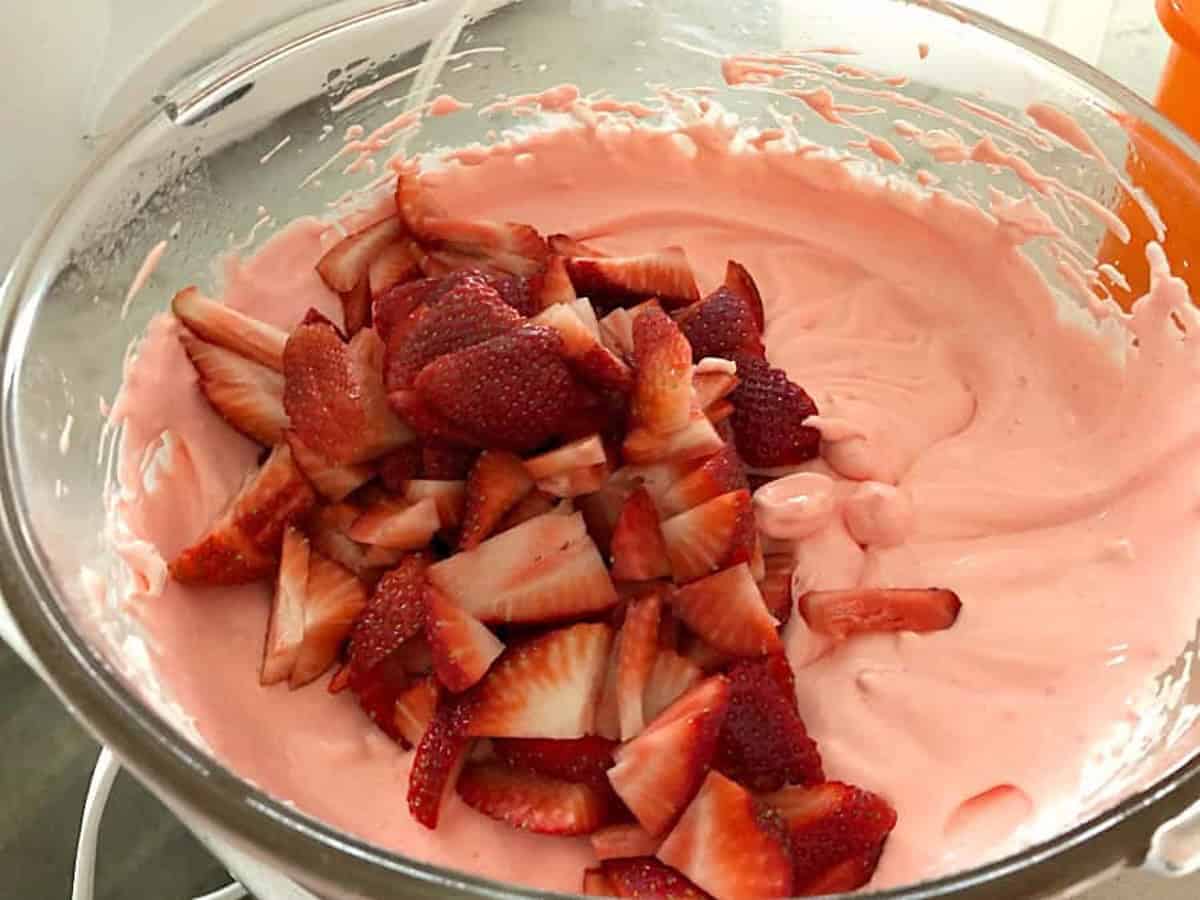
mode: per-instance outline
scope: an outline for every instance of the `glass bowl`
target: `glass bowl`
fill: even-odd
[[[432,39],[449,61],[431,86],[477,106],[567,82],[625,99],[642,98],[662,85],[700,89],[751,124],[775,128],[796,102],[752,81],[736,89],[722,80],[720,61],[726,55],[798,50],[813,81],[868,93],[887,121],[904,118],[930,128],[971,128],[1007,142],[1033,124],[1024,112],[1032,102],[1049,102],[1081,122],[1112,164],[1084,160],[1056,141],[1024,147],[1021,154],[1069,187],[1105,205],[1131,224],[1134,253],[1107,237],[1103,226],[1075,227],[1075,240],[1123,270],[1137,293],[1141,243],[1155,231],[1121,183],[1129,172],[1167,172],[1178,196],[1192,196],[1200,150],[1133,94],[1088,67],[1032,38],[941,2],[813,0],[539,0],[474,2],[472,22],[454,34],[442,30],[464,4],[434,0],[410,0],[355,13],[335,3],[258,34],[159,94],[151,106],[118,131],[29,239],[4,283],[0,585],[21,630],[64,704],[175,809],[324,897],[532,896],[537,893],[421,863],[346,835],[244,781],[214,758],[156,682],[140,637],[105,587],[108,572],[106,492],[111,486],[120,433],[106,425],[105,405],[119,387],[125,352],[177,286],[204,279],[215,257],[232,246],[251,252],[278,224],[314,210],[339,211],[371,177],[325,163],[350,125],[371,131],[411,105],[421,74],[413,71]],[[895,898],[1042,896],[1064,891],[1126,864],[1138,864],[1171,834],[1160,830],[1200,796],[1200,756],[1185,727],[1180,738],[1152,742],[1142,788],[1106,797],[1089,820],[1036,846],[973,870],[877,896]],[[1020,196],[1025,189],[1010,168],[942,163],[931,149],[904,144],[902,161],[881,162],[854,132],[809,114],[801,136],[854,155],[897,176],[936,175],[942,189],[975,203],[993,186]],[[413,153],[488,139],[487,130],[531,125],[518,111],[486,119],[473,116],[430,118],[392,145]],[[136,297],[127,291],[149,253],[163,240],[169,249]],[[1071,293],[1055,260],[1036,244],[1029,251],[1053,285]],[[1175,271],[1194,271],[1187,245],[1166,240]],[[1194,645],[1181,649],[1180,697],[1200,690],[1187,682]],[[1184,722],[1182,701],[1168,725]]]

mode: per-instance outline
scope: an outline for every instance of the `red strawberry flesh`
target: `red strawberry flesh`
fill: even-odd
[[[942,589],[898,589],[865,588],[839,591],[811,592],[801,597],[798,604],[801,614],[813,630],[841,640],[856,634],[905,631],[924,632],[946,630],[955,624],[961,609],[961,601],[953,591]]]

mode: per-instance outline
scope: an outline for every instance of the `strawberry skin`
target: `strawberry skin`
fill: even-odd
[[[730,396],[734,409],[731,420],[736,437],[738,451],[749,465],[760,468],[769,468],[799,464],[815,458],[819,453],[820,431],[803,423],[807,418],[818,413],[816,405],[803,389],[791,381],[783,371],[771,367],[763,358],[743,352],[735,355],[739,384]]]
[[[459,550],[471,550],[490,537],[506,514],[533,490],[534,484],[523,462],[515,455],[504,451],[488,450],[481,453],[467,480],[464,521],[459,543]]]
[[[351,688],[366,684],[375,668],[385,659],[422,632],[425,619],[424,590],[431,557],[424,553],[412,553],[406,555],[398,565],[386,573],[375,586],[365,611],[357,622],[351,635],[348,651]]]
[[[629,496],[621,508],[611,538],[612,577],[620,581],[639,581],[670,577],[671,565],[654,502],[643,485],[639,485]]]
[[[216,412],[230,425],[244,435],[268,447],[280,443],[289,421],[283,406],[283,380],[279,373],[217,345],[203,341],[188,333],[181,333],[180,340],[197,374],[199,388]]]
[[[585,870],[580,891],[584,896],[595,897],[616,897],[615,888],[599,868]]]
[[[618,742],[589,734],[582,738],[567,740],[524,738],[500,738],[493,740],[493,750],[497,758],[511,769],[536,773],[566,781],[607,785],[606,772],[614,763],[613,754]]]
[[[701,302],[685,308],[678,316],[676,321],[692,348],[694,361],[698,362],[705,357],[731,358],[738,352],[761,356],[766,355],[754,310],[743,299],[725,287],[722,287]]]
[[[708,576],[719,570],[751,559],[757,535],[751,495],[748,490],[741,489],[715,497],[690,510],[667,519],[661,526],[675,581],[682,584]]]
[[[766,326],[764,306],[760,291],[750,273],[739,263],[729,259],[727,265],[724,288],[739,298],[751,311],[759,334],[765,334]]]
[[[615,859],[602,859],[600,870],[613,892],[609,895],[624,898],[655,898],[659,900],[710,900],[710,896],[677,871],[649,855]]]
[[[923,589],[897,589],[863,588],[839,591],[810,592],[800,598],[798,605],[801,614],[813,630],[837,639],[844,639],[856,634],[904,631],[927,632],[946,630],[954,625],[961,610],[961,601],[953,591],[935,588]]]
[[[410,811],[414,819],[431,830],[437,827],[444,798],[457,781],[471,745],[471,740],[465,734],[464,726],[467,716],[466,706],[460,699],[444,697],[439,704],[432,720],[417,746],[411,769],[407,799]]]
[[[433,655],[434,669],[439,681],[450,691],[457,693],[467,690],[482,679],[492,664],[504,651],[504,644],[481,623],[431,585],[425,589],[426,620],[426,636]]]
[[[779,652],[783,645],[777,631],[777,623],[768,612],[747,564],[743,563],[681,587],[671,598],[672,610],[692,631],[717,650],[733,656],[750,657]]]
[[[505,822],[515,828],[548,835],[575,836],[590,834],[606,823],[611,816],[611,803],[605,791],[593,785],[566,781],[534,773],[513,770],[496,763],[483,762],[469,765],[462,771],[457,783],[458,793],[465,803],[485,815]]]
[[[283,361],[284,350],[288,337],[286,332],[246,315],[222,303],[205,296],[195,287],[188,287],[176,294],[172,301],[172,313],[197,337],[280,373],[284,372]]]

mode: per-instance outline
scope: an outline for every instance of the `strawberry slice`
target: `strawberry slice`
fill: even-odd
[[[404,737],[396,730],[395,709],[397,699],[412,686],[410,674],[407,670],[403,650],[388,657],[373,670],[370,677],[358,685],[354,691],[360,707],[375,724],[388,736],[404,745]],[[349,676],[341,676],[347,667],[343,666],[331,681],[329,690],[333,694],[335,686],[349,680]]]
[[[260,683],[265,686],[279,683],[288,680],[297,659],[304,636],[304,614],[308,582],[309,546],[307,538],[290,526],[285,532],[280,567],[270,613],[260,674]]]
[[[709,457],[664,491],[659,499],[659,508],[664,516],[672,517],[702,505],[708,501],[732,492],[748,490],[749,484],[744,467],[734,448],[728,445]]]
[[[750,273],[739,263],[729,259],[723,286],[743,301],[752,311],[757,331],[760,335],[765,334],[766,326],[764,306],[760,291]]]
[[[762,660],[744,660],[736,662],[726,670],[731,684],[731,699],[714,758],[713,767],[753,791],[762,792],[777,790],[787,784],[815,784],[824,780],[822,761],[816,745],[808,735],[798,711],[792,672],[786,657],[780,653]]]
[[[466,706],[459,698],[443,697],[416,750],[410,775],[407,800],[413,818],[428,829],[436,829],[445,797],[454,786],[465,762],[472,743],[465,733],[465,724],[468,714]]]
[[[617,699],[622,741],[629,741],[642,732],[646,724],[644,696],[658,650],[658,636],[662,607],[662,589],[651,589],[631,602],[626,613],[617,664]]]
[[[645,486],[639,485],[629,496],[621,508],[611,537],[612,577],[619,581],[638,581],[670,577],[671,565],[654,502]]]
[[[914,589],[861,588],[847,590],[811,592],[800,597],[798,604],[800,613],[813,630],[837,639],[844,639],[856,634],[905,631],[930,632],[948,629],[954,625],[961,610],[961,601],[953,591],[938,588]]]
[[[601,341],[597,332],[593,332],[570,304],[563,303],[549,306],[531,321],[550,328],[557,332],[562,339],[565,357],[569,360],[579,378],[598,388],[615,390],[626,394],[633,388],[634,380],[633,372],[625,362],[614,354]]]
[[[652,836],[638,824],[617,824],[601,829],[591,835],[590,840],[595,854],[601,861],[611,859],[627,859],[635,857],[653,857],[661,842]]]
[[[458,447],[439,446],[435,444],[424,447],[421,454],[423,476],[427,478],[449,480],[466,480],[479,455],[477,450]]]
[[[609,779],[614,789],[649,834],[659,836],[667,832],[690,802],[707,774],[729,702],[729,683],[723,676],[715,676],[699,684],[681,697],[657,718],[635,739],[621,746],[616,752],[616,764],[609,772]]]
[[[459,550],[472,550],[493,534],[503,519],[513,508],[533,491],[534,485],[524,463],[516,455],[498,450],[485,450],[478,458],[467,480],[464,521],[459,543]]]
[[[705,370],[704,365],[711,360],[706,356],[696,367],[693,374],[693,386],[696,393],[696,400],[699,407],[707,412],[719,404],[732,393],[738,384],[738,380],[735,373],[713,369]]]
[[[497,758],[511,769],[536,773],[571,782],[607,785],[606,772],[614,764],[613,753],[617,745],[615,741],[596,736],[587,736],[572,740],[506,738],[493,740],[493,750]]]
[[[442,530],[458,528],[463,521],[466,499],[466,482],[459,480],[440,480],[414,479],[406,483],[403,496],[409,504],[416,505],[427,499],[434,501],[438,517]]]
[[[333,462],[341,464],[363,463],[391,452],[411,440],[412,432],[402,424],[389,407],[381,379],[383,344],[370,329],[358,332],[347,345],[332,325],[314,323],[300,325],[288,340],[284,355],[285,392],[284,403],[294,430],[307,445]]]
[[[409,481],[418,478],[422,472],[422,449],[418,444],[412,443],[398,449],[379,460],[377,464],[380,481],[386,490],[393,495],[403,496]]]
[[[496,291],[504,302],[523,317],[528,318],[536,315],[541,308],[538,298],[544,274],[540,272],[530,277],[520,275],[502,274],[488,275],[488,282]]]
[[[652,722],[677,699],[702,680],[704,673],[700,668],[687,659],[670,650],[665,649],[658,652],[647,682],[643,701],[646,720]]]
[[[459,694],[479,682],[504,649],[504,644],[481,623],[435,588],[428,586],[425,591],[427,640],[432,650],[435,673],[442,684],[451,691]]]
[[[328,287],[339,294],[351,291],[366,278],[372,262],[390,245],[404,234],[404,224],[397,216],[391,216],[344,238],[329,249],[317,264],[317,272]]]
[[[781,627],[787,624],[791,617],[793,605],[792,598],[792,582],[796,564],[793,554],[774,554],[764,558],[765,575],[758,585],[768,611]]]
[[[598,551],[588,535],[581,516],[547,513],[485,541],[473,550],[462,552],[433,566],[428,574],[432,583],[474,616],[487,623],[552,622],[599,613],[616,605],[618,598]]]
[[[466,732],[472,736],[569,739],[582,737],[593,731],[596,704],[612,639],[612,630],[604,624],[581,624],[546,633],[507,650],[473,692],[472,711]]]
[[[376,583],[365,611],[355,625],[349,642],[348,655],[351,688],[358,689],[367,684],[376,668],[408,642],[422,633],[425,620],[424,594],[427,572],[431,559],[427,553],[410,553]]]
[[[757,799],[743,787],[714,771],[710,772],[696,797],[658,851],[658,858],[682,873],[703,889],[721,900],[792,897],[794,875],[786,826],[777,812]]]
[[[571,303],[578,298],[569,275],[564,257],[554,252],[548,258],[536,299],[538,309],[546,309],[554,305]]]
[[[188,287],[176,294],[172,301],[172,312],[188,329],[198,337],[278,372],[284,372],[283,362],[284,350],[288,337],[286,332],[244,314],[222,303],[202,295],[196,287]]]
[[[723,568],[750,560],[757,534],[750,491],[743,489],[723,494],[662,522],[663,535],[676,582],[684,583],[705,577]]]
[[[420,223],[418,235],[422,241],[449,248],[479,259],[496,268],[513,275],[530,276],[542,271],[549,254],[547,243],[534,228],[525,224],[478,219],[426,218]]]
[[[726,443],[714,426],[702,411],[694,408],[684,429],[666,435],[661,435],[644,426],[637,426],[628,432],[622,446],[623,456],[627,462],[640,465],[674,461],[685,462],[708,456],[720,450]]]
[[[705,357],[731,358],[739,352],[760,356],[766,356],[754,309],[744,298],[722,286],[702,301],[686,308],[677,314],[676,321],[692,347],[694,360],[698,362]]]
[[[404,552],[378,547],[369,547],[352,540],[347,533],[363,511],[347,502],[318,508],[305,525],[313,548],[342,565],[369,582],[378,577],[379,573],[373,570],[390,567],[399,563],[404,556]]]
[[[596,306],[606,309],[622,306],[631,306],[651,297],[657,298],[663,306],[672,309],[687,306],[701,299],[695,278],[683,248],[669,247],[654,253],[627,257],[567,257],[566,265],[577,294],[588,297]]]
[[[539,490],[553,496],[563,498],[573,498],[591,494],[603,487],[612,472],[606,463],[566,472],[539,480],[535,483]]]
[[[565,234],[557,233],[547,237],[548,246],[552,252],[564,257],[602,257],[606,255],[596,249]]]
[[[413,243],[407,240],[402,240],[391,244],[382,250],[369,265],[366,282],[369,289],[368,298],[382,296],[395,286],[420,278],[421,272],[418,262],[418,253]],[[369,314],[364,317],[364,326],[371,324]],[[360,287],[365,282],[359,281]]]
[[[289,429],[283,435],[292,451],[294,461],[322,497],[337,504],[374,477],[372,467],[365,465],[340,465],[331,462],[322,455],[306,445],[297,433]]]
[[[618,669],[622,636],[620,630],[614,637],[613,643],[606,665],[600,693],[597,702],[594,733],[605,739],[616,741],[620,739],[620,717],[618,697]]]
[[[602,860],[600,871],[611,888],[611,896],[626,898],[654,898],[658,900],[711,900],[710,896],[680,873],[649,855],[629,858]]]
[[[401,693],[396,700],[394,710],[394,730],[407,745],[415,747],[419,745],[434,718],[440,698],[440,688],[436,678],[429,676],[419,679]]]
[[[513,770],[497,763],[486,762],[468,765],[458,778],[457,791],[465,803],[485,815],[506,823],[515,828],[536,833],[563,836],[590,835],[610,819],[612,810],[609,796],[601,789],[592,785],[561,780],[534,773]]]
[[[547,494],[535,490],[530,493],[510,510],[501,521],[496,529],[497,533],[503,532],[522,524],[532,519],[550,512],[556,508],[556,499]]]
[[[394,334],[412,327],[419,318],[426,304],[438,295],[443,281],[435,278],[424,278],[395,285],[374,298],[372,304],[372,326],[387,346]]]
[[[468,450],[478,443],[474,437],[434,410],[415,391],[409,390],[394,391],[388,395],[389,402],[395,412],[421,439],[432,445],[437,445],[459,450]]]
[[[633,324],[634,352],[636,375],[632,404],[633,421],[658,435],[669,435],[686,427],[690,418],[693,401],[692,378],[692,353],[687,339],[670,317],[659,310],[649,309],[637,317]]]
[[[295,465],[288,445],[282,444],[274,449],[264,464],[235,496],[226,510],[197,542],[181,552],[169,565],[170,576],[184,584],[233,585],[252,582],[273,575],[279,559],[285,530],[305,516],[317,500],[307,480]]]
[[[895,811],[882,797],[856,787],[838,782],[828,782],[810,787],[789,787],[763,798],[781,814],[788,827],[795,872],[794,888],[799,895],[805,895],[856,890],[869,882],[886,840],[898,820]]]
[[[600,336],[603,343],[618,357],[627,360],[632,360],[634,356],[633,327],[634,317],[629,309],[619,308],[610,312],[600,320]]]
[[[389,501],[380,502],[363,511],[350,527],[347,534],[354,541],[393,550],[417,550],[428,546],[437,532],[442,526],[436,502],[430,497],[411,505],[405,505]]]
[[[741,457],[751,466],[765,468],[796,465],[815,458],[819,453],[820,431],[803,423],[807,418],[818,413],[816,405],[803,389],[791,381],[783,371],[772,367],[762,358],[746,353],[737,353],[735,357],[740,383],[730,396],[734,409],[732,423]]]
[[[616,896],[614,887],[600,869],[585,869],[583,877],[581,892],[584,896],[605,897],[611,897]]]
[[[343,642],[349,635],[357,619],[367,605],[366,589],[358,578],[346,568],[312,550],[310,554],[304,620],[304,637],[290,677],[290,686],[294,689],[309,683],[325,672],[337,659]]]
[[[543,445],[562,430],[580,397],[580,388],[562,358],[562,342],[557,333],[542,326],[527,325],[472,347],[440,358],[426,366],[414,384],[419,396],[428,406],[482,446],[522,452]]]
[[[743,563],[684,586],[675,593],[671,601],[674,614],[706,642],[719,651],[733,656],[746,657],[763,655],[779,651],[782,647],[775,620],[767,610],[747,564]]]
[[[343,333],[352,336],[371,324],[371,300],[370,289],[367,279],[363,279],[351,291],[339,294],[343,313]]]
[[[599,435],[594,434],[568,443],[561,447],[525,461],[525,467],[530,477],[539,480],[566,473],[575,470],[607,463],[607,455],[602,441]]]
[[[284,381],[280,374],[229,350],[199,339],[188,333],[181,333],[180,340],[198,376],[198,387],[217,413],[237,431],[265,446],[274,446],[282,441],[284,429],[288,427],[288,418],[283,406]]]

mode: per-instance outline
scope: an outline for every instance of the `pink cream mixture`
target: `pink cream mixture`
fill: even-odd
[[[528,137],[426,175],[440,202],[454,213],[534,223],[544,232],[566,232],[617,254],[683,244],[705,292],[717,286],[730,256],[753,270],[766,300],[768,357],[811,393],[821,410],[823,458],[759,493],[760,524],[771,537],[794,543],[799,560],[796,589],[930,585],[954,589],[965,604],[955,628],[934,634],[873,635],[827,647],[795,616],[786,631],[802,716],[821,748],[828,775],[884,794],[900,814],[872,886],[898,885],[974,864],[1065,828],[1104,799],[1103,788],[1140,756],[1146,693],[1195,632],[1200,585],[1200,320],[1160,260],[1155,287],[1128,318],[1113,312],[1100,330],[1080,311],[1065,315],[1018,246],[1029,235],[958,201],[856,177],[831,157],[736,141],[732,127],[706,122],[673,133],[580,125]],[[412,857],[541,888],[574,891],[593,856],[587,841],[524,835],[451,799],[436,833],[411,820],[404,797],[411,759],[371,724],[349,694],[261,687],[257,678],[270,588],[188,589],[149,578],[133,604],[154,645],[160,677],[217,755],[242,775],[313,816]],[[198,391],[172,318],[153,322],[112,413],[125,429],[120,510],[130,531],[169,559],[203,532],[255,462],[260,450],[222,423]],[[333,234],[313,219],[293,222],[257,255],[227,270],[225,302],[281,327],[292,327],[311,305],[334,317],[341,307],[312,269]],[[140,467],[166,431],[175,443],[148,490]]]

